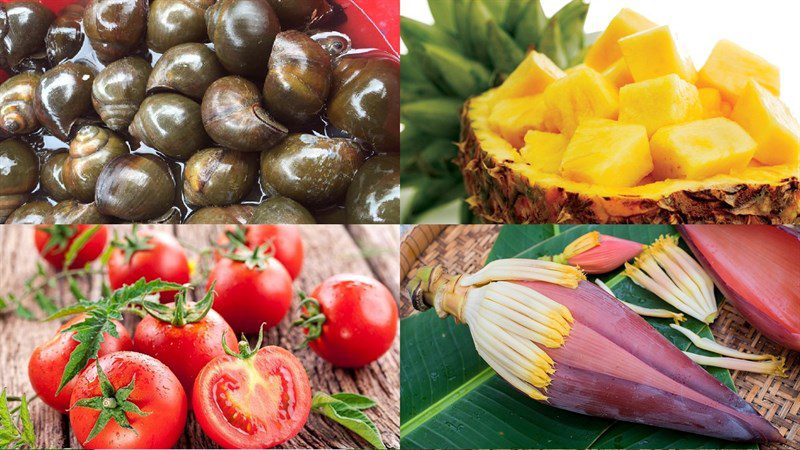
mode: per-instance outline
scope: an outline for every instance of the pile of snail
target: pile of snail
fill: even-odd
[[[85,0],[64,8],[57,16],[38,2],[0,3],[0,67],[12,75],[0,88],[0,223],[94,223],[117,222],[174,223],[399,223],[400,182],[399,139],[399,57],[379,50],[353,49],[348,36],[334,30],[348,17],[335,0]]]

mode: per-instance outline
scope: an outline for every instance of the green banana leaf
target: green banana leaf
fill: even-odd
[[[467,326],[455,323],[452,317],[441,321],[432,309],[401,320],[401,446],[407,448],[758,448],[754,445],[736,443],[683,432],[586,416],[557,409],[534,401],[505,382],[477,355]],[[672,227],[651,225],[634,226],[592,225],[563,226],[551,225],[506,225],[502,229],[487,260],[513,257],[532,258],[560,253],[567,244],[588,231],[598,230],[602,233],[649,244],[661,235],[677,233]],[[671,307],[618,272],[601,277],[621,300],[649,307],[667,308]],[[649,318],[648,322],[679,348],[702,354],[708,354],[695,347],[683,336],[669,327],[670,320]],[[690,317],[683,325],[704,337],[713,338],[709,327]],[[711,374],[734,391],[735,387],[727,369],[707,368]],[[718,302],[724,299],[717,293]]]

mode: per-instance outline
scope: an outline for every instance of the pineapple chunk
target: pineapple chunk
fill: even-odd
[[[703,109],[697,87],[683,80],[676,73],[661,77],[627,85],[620,89],[619,96],[620,111],[619,116],[619,121],[625,123],[631,123],[643,125],[647,128],[648,136],[652,136],[661,127],[702,119]]]
[[[701,180],[719,174],[725,174],[744,169],[753,157],[757,144],[738,124],[726,118],[713,118],[663,128],[657,131],[651,140],[650,145],[654,166],[653,176],[658,180],[669,179],[680,179]]]
[[[549,129],[556,129],[570,137],[581,121],[588,118],[602,118],[615,119],[618,114],[618,92],[608,79],[596,71],[588,67],[579,69],[551,84],[545,91],[544,95],[547,108],[546,122]]]
[[[632,75],[624,59],[621,58],[615,63],[608,67],[602,74],[618,88],[620,88],[626,85],[634,82]]]
[[[564,152],[567,148],[568,140],[566,137],[560,134],[537,131],[528,131],[524,138],[525,145],[521,148],[520,153],[523,160],[540,171],[553,174],[558,173]]]
[[[703,108],[703,118],[723,117],[727,115],[723,111],[723,103],[720,91],[714,88],[698,88],[699,97]]]
[[[565,76],[564,72],[544,54],[532,50],[526,57],[520,65],[516,68],[496,91],[496,95],[502,98],[510,98],[536,95],[544,91],[546,87],[556,80]]]
[[[750,52],[730,41],[722,40],[717,43],[707,61],[700,71],[697,83],[699,87],[711,87],[719,89],[725,101],[735,104],[738,97],[742,94],[749,79],[754,79],[760,84],[776,95],[780,95],[780,74],[778,68],[759,56]]]
[[[797,164],[800,159],[800,126],[787,107],[775,96],[770,91],[751,79],[747,84],[730,117],[745,129],[754,139],[758,144],[754,158],[760,162],[768,165]]]
[[[545,102],[542,95],[506,99],[499,102],[495,105],[489,118],[490,127],[516,148],[521,148],[524,144],[524,135],[531,129],[543,129],[546,109]]]
[[[639,82],[671,74],[676,74],[690,83],[695,83],[697,76],[696,70],[690,58],[681,56],[675,39],[668,26],[660,26],[622,38],[619,42],[622,53],[635,81]]]
[[[653,166],[645,126],[590,121],[577,128],[564,153],[561,165],[562,176],[571,180],[604,186],[621,187],[635,186],[653,170]]]
[[[622,54],[619,47],[618,41],[622,38],[638,32],[646,30],[658,25],[630,9],[622,9],[612,20],[608,26],[591,47],[587,53],[585,59],[585,64],[599,71],[603,71],[622,58]]]

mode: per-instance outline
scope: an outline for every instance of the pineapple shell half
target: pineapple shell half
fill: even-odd
[[[462,128],[457,163],[461,169],[469,197],[467,201],[474,213],[485,221],[499,223],[761,223],[779,224],[797,223],[800,209],[800,185],[797,167],[783,166],[749,167],[737,175],[718,175],[701,181],[681,180],[668,180],[627,188],[615,188],[574,182],[557,175],[542,172],[522,162],[516,149],[490,128],[488,120],[493,103],[492,90],[466,101],[462,113]]]

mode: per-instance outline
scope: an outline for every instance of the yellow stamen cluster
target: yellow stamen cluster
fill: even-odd
[[[677,324],[686,320],[684,314],[671,311],[664,309],[657,309],[647,308],[620,300],[606,284],[600,279],[596,279],[595,283],[612,296],[639,315],[647,317],[664,318],[669,318],[675,320]]]
[[[597,231],[592,231],[578,238],[566,246],[560,257],[565,261],[566,261],[573,257],[581,254],[591,249],[600,245],[600,233]]]
[[[460,286],[482,285],[492,281],[543,281],[571,288],[577,288],[579,282],[585,280],[585,276],[581,270],[575,267],[554,262],[530,259],[499,259],[491,262],[474,274],[463,276],[460,281]]]
[[[638,285],[650,291],[679,310],[707,324],[713,322],[717,315],[717,307],[714,295],[714,287],[713,282],[698,263],[687,253],[677,245],[677,236],[662,236],[651,245],[646,248],[633,264],[625,263],[625,274]]]

